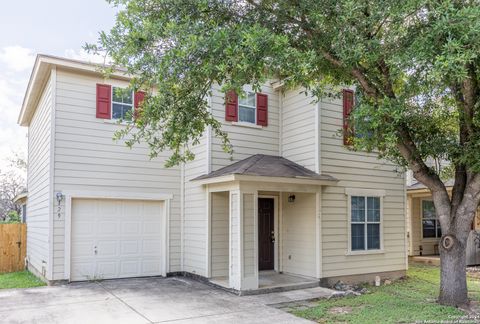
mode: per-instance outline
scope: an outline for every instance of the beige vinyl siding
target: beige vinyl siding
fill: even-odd
[[[315,149],[316,141],[315,137],[316,115],[317,104],[314,104],[312,96],[307,96],[298,89],[296,90],[287,91],[282,99],[282,142],[282,156],[311,170],[315,171],[316,150]]]
[[[245,193],[243,196],[243,239],[243,255],[244,259],[243,264],[243,274],[244,278],[252,278],[256,273],[255,264],[256,266],[255,257],[255,225],[254,227],[255,216],[254,218],[255,213],[254,209],[256,205],[254,201],[256,196],[253,194],[249,194]]]
[[[183,240],[184,244],[183,251],[183,271],[185,271],[205,276],[207,275],[206,270],[207,231],[207,195],[204,187],[190,180],[207,173],[207,134],[201,139],[199,144],[191,149],[195,155],[195,160],[188,163],[184,166],[184,193],[185,197],[184,201]]]
[[[229,259],[229,193],[226,192],[211,193],[211,277],[228,277]]]
[[[315,217],[316,211],[316,195],[305,193],[295,193],[295,203],[288,202],[288,192],[282,195],[283,206],[282,215],[282,257],[283,272],[313,277],[316,277],[316,250],[315,246],[316,242],[316,221]]]
[[[28,179],[27,183],[28,191],[27,214],[27,256],[30,266],[34,267],[39,273],[48,272],[43,274],[49,279],[48,269],[50,266],[50,239],[51,235],[50,230],[50,198],[51,188],[50,184],[51,170],[51,138],[53,99],[53,89],[52,80],[50,77],[44,89],[36,110],[29,127],[28,142]]]
[[[343,146],[343,139],[338,134],[342,127],[343,112],[341,99],[329,100],[325,99],[320,103],[321,137],[321,159],[320,168],[323,173],[331,175],[340,180],[336,186],[328,186],[323,189],[321,202],[322,208],[322,261],[323,277],[329,277],[388,271],[402,270],[406,269],[406,245],[404,181],[403,174],[396,172],[396,167],[392,163],[377,159],[376,154],[370,154],[363,152],[353,152]],[[384,254],[348,255],[348,200],[345,192],[345,188],[385,190],[386,195],[383,199],[383,234]]]
[[[225,106],[224,95],[219,89],[219,87],[214,87],[211,99],[211,106],[213,116],[222,123],[222,130],[228,133],[229,138],[233,147],[234,153],[232,157],[223,151],[220,139],[212,135],[211,155],[212,157],[212,169],[213,171],[237,161],[247,158],[255,154],[279,155],[279,109],[278,94],[268,85],[262,86],[262,93],[268,94],[268,126],[262,128],[255,125],[252,127],[236,125],[230,122],[225,121]]]
[[[113,79],[105,80],[99,77],[90,76],[58,69],[56,88],[55,151],[54,160],[55,166],[54,191],[88,191],[174,194],[170,205],[169,252],[170,258],[168,271],[180,271],[181,248],[180,241],[180,168],[164,168],[164,162],[170,153],[162,153],[157,158],[150,160],[148,156],[148,147],[143,144],[136,145],[131,149],[127,148],[123,141],[113,142],[114,132],[125,127],[96,117],[96,83],[108,83],[114,86],[127,87],[127,82]],[[59,217],[55,210],[54,250],[54,279],[64,279],[65,231],[63,211]]]

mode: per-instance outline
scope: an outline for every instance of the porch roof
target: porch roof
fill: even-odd
[[[406,191],[407,189],[407,194],[428,193],[430,193],[430,192],[429,188],[420,182],[417,182],[413,184],[408,186],[407,185]],[[450,191],[454,184],[454,179],[448,179],[450,180],[444,181],[444,184],[447,189],[447,191]]]
[[[319,174],[283,157],[261,154],[257,154],[242,160],[234,163],[220,169],[198,177],[191,181],[201,181],[204,183],[215,182],[219,182],[218,180],[230,181],[235,180],[258,181],[267,181],[272,180],[289,182],[293,181],[299,183],[299,180],[304,180],[308,183],[313,184],[332,184],[339,180],[329,175],[323,174]]]

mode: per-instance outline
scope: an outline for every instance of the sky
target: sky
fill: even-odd
[[[100,61],[81,48],[86,43],[95,43],[101,30],[107,31],[113,26],[117,10],[105,0],[15,0],[1,2],[0,7],[0,171],[4,171],[10,168],[8,160],[14,152],[26,157],[27,147],[27,128],[18,126],[17,121],[21,106],[35,58],[36,54],[47,54],[90,61]]]

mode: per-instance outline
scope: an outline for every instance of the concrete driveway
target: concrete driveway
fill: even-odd
[[[0,290],[0,323],[75,323],[88,324],[127,323],[131,324],[142,323],[286,323],[307,323],[309,322],[267,305],[320,297],[328,297],[333,291],[320,287],[274,294],[240,297],[192,280],[183,278],[144,278],[136,279],[109,280],[97,283],[78,283],[62,286],[33,288],[29,289]]]

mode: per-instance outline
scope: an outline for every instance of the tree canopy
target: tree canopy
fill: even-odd
[[[415,152],[421,160],[431,156],[467,163],[476,170],[480,170],[480,161],[477,157],[478,140],[472,141],[459,152],[459,119],[462,115],[471,131],[478,123],[478,115],[465,116],[455,104],[456,96],[464,96],[462,81],[477,70],[480,30],[479,9],[476,2],[458,1],[315,1],[156,0],[114,0],[114,4],[122,8],[113,29],[108,33],[102,33],[99,45],[89,45],[90,49],[105,50],[117,65],[125,67],[136,76],[133,87],[156,88],[155,95],[148,98],[135,125],[140,130],[128,144],[143,140],[150,144],[152,157],[165,148],[174,151],[170,161],[171,165],[194,158],[187,146],[196,143],[208,125],[228,144],[228,139],[208,112],[207,98],[213,84],[221,84],[224,90],[235,89],[240,92],[243,84],[251,84],[257,88],[268,79],[279,79],[288,87],[302,86],[318,97],[324,96],[333,86],[355,84],[363,99],[356,110],[357,126],[374,135],[356,139],[357,147],[379,150],[382,155],[407,167],[408,162],[398,149],[398,141],[412,140],[416,146]]]
[[[195,158],[188,147],[197,143],[208,126],[223,140],[226,151],[231,151],[227,136],[209,112],[207,99],[215,84],[221,85],[224,91],[232,89],[240,93],[243,84],[251,84],[256,90],[268,79],[281,80],[286,88],[303,87],[317,99],[335,92],[341,86],[355,86],[359,99],[353,114],[357,136],[354,140],[354,149],[375,150],[379,155],[413,171],[414,177],[430,188],[443,232],[449,235],[448,239],[466,241],[469,223],[480,199],[480,111],[479,107],[480,6],[476,0],[370,0],[364,1],[348,0],[111,0],[120,10],[114,27],[109,32],[101,34],[99,44],[86,46],[93,51],[103,51],[112,58],[115,65],[124,67],[135,77],[132,83],[133,88],[153,89],[134,122],[135,131],[128,136],[128,146],[140,141],[148,142],[153,158],[162,150],[171,150],[170,166]],[[450,160],[456,177],[451,199],[438,173],[425,162],[430,158]],[[131,127],[116,134],[120,137],[130,134]]]

